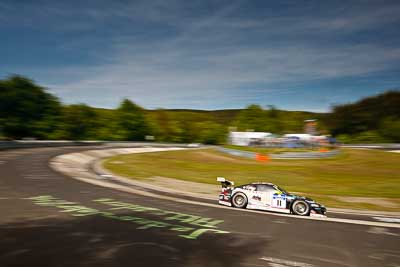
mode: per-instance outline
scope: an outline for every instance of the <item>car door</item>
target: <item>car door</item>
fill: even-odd
[[[259,205],[269,208],[272,207],[274,193],[276,192],[275,188],[271,185],[267,184],[259,184],[257,185],[256,194],[259,198]]]
[[[256,186],[257,185],[250,184],[242,187],[242,189],[246,191],[246,194],[248,198],[248,201],[249,205],[259,206],[263,204],[261,202],[262,200],[260,192],[257,191]]]

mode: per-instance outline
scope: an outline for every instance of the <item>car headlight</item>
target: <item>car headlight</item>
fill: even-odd
[[[320,207],[320,205],[316,203],[312,203],[311,206],[312,207]]]

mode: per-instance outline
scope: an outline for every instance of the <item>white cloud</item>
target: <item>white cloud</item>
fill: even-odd
[[[379,46],[369,45],[360,45],[337,47],[316,47],[304,45],[276,47],[240,48],[209,48],[205,47],[198,51],[186,45],[186,39],[181,39],[170,44],[150,44],[146,47],[125,44],[113,58],[114,63],[87,70],[79,70],[86,73],[87,77],[78,81],[55,87],[63,90],[73,96],[76,91],[96,91],[96,94],[88,94],[92,98],[101,97],[112,89],[114,95],[122,97],[129,97],[148,107],[175,106],[180,103],[190,105],[191,101],[198,103],[202,101],[229,101],[238,96],[243,97],[252,92],[247,89],[238,90],[238,88],[248,88],[254,85],[262,86],[265,94],[273,89],[275,84],[282,83],[288,84],[321,79],[341,78],[367,74],[384,70],[400,60],[400,49],[383,49]],[[196,39],[195,33],[186,37]]]
[[[60,77],[59,82],[55,80],[46,84],[67,102],[86,102],[94,105],[107,106],[116,105],[121,98],[128,97],[147,107],[173,107],[194,105],[201,108],[201,103],[241,102],[267,92],[280,93],[275,89],[277,84],[293,85],[309,81],[357,76],[391,69],[400,60],[400,49],[383,45],[379,42],[357,44],[341,40],[329,43],[322,39],[337,34],[347,34],[370,29],[375,29],[398,21],[399,6],[363,6],[357,10],[357,5],[344,9],[340,6],[335,10],[324,10],[330,14],[306,13],[314,10],[307,7],[288,15],[263,16],[263,11],[254,16],[240,16],[242,2],[236,2],[209,12],[195,12],[203,6],[193,3],[157,0],[133,2],[128,5],[117,3],[105,7],[101,5],[72,9],[60,4],[40,8],[45,14],[60,17],[65,23],[56,22],[53,28],[71,31],[89,30],[104,27],[116,19],[123,19],[125,24],[136,28],[138,22],[147,25],[140,34],[121,32],[117,29],[108,41],[112,47],[111,52],[103,54],[101,50],[95,53],[99,66],[76,66],[46,71]],[[62,49],[78,49],[82,42],[93,43],[94,49],[102,49],[94,43],[98,36],[91,36],[89,31],[87,39],[80,38],[64,42]],[[173,33],[154,36],[153,30],[168,29]],[[73,21],[76,16],[87,19]]]

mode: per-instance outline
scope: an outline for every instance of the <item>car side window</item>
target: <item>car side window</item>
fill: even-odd
[[[258,184],[257,187],[257,191],[262,192],[274,192],[276,191],[274,187],[270,185],[262,184]]]
[[[241,186],[242,189],[249,190],[253,191],[257,189],[256,188],[254,185],[247,184],[249,185],[245,185]]]

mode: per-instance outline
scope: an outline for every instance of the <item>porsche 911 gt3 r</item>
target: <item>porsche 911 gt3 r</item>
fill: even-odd
[[[312,216],[325,217],[326,209],[325,207],[309,198],[291,194],[278,186],[271,183],[252,183],[234,187],[234,183],[218,176],[217,181],[221,183],[222,188],[219,197],[219,204],[241,208],[253,209],[269,211],[292,214],[303,216]]]

